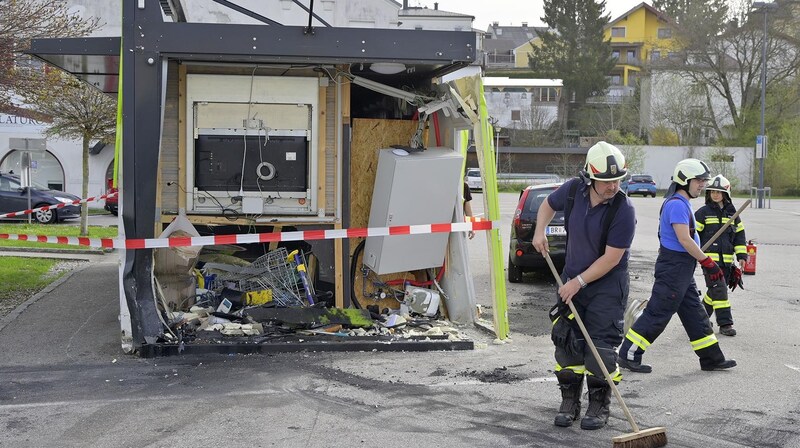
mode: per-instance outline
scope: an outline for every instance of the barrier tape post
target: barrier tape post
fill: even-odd
[[[128,250],[195,246],[258,243],[307,240],[305,241],[381,236],[413,235],[478,231],[487,231],[499,228],[499,221],[476,221],[478,222],[447,223],[368,228],[298,231],[275,233],[240,234],[193,237],[184,237],[141,239],[120,239],[11,234],[0,234],[0,240],[34,241],[35,242]]]

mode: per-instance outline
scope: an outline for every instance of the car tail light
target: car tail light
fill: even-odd
[[[518,229],[520,224],[520,219],[523,209],[529,190],[525,189],[522,193],[519,199],[517,208],[516,208],[513,220],[513,226]]]
[[[523,255],[525,253],[522,250],[518,249],[517,249],[516,253],[517,257],[519,257]]]

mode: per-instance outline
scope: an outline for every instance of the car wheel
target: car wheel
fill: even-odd
[[[52,209],[44,210],[37,211],[34,215],[35,220],[39,223],[44,224],[48,224],[56,222],[57,218],[57,214],[56,210]],[[42,207],[49,204],[40,204],[35,206],[35,208]]]
[[[652,197],[655,198],[656,198],[656,193],[652,193]]]
[[[511,283],[520,283],[522,280],[522,270],[512,262],[509,256],[508,263],[508,281]]]

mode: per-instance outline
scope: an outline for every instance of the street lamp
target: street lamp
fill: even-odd
[[[763,12],[764,20],[762,55],[761,94],[761,125],[759,138],[761,142],[761,154],[759,165],[759,176],[758,199],[757,205],[759,209],[764,207],[764,163],[767,153],[767,141],[765,137],[765,103],[766,81],[766,71],[767,73],[766,59],[768,39],[767,37],[768,29],[768,23],[767,18],[769,10],[775,10],[779,6],[775,3],[759,2],[753,2],[752,7],[757,10]]]

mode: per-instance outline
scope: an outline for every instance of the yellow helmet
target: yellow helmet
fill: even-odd
[[[621,151],[616,147],[604,141],[600,141],[594,145],[588,150],[584,167],[585,175],[594,180],[603,181],[612,181],[624,178],[627,174],[627,168],[625,158]]]

